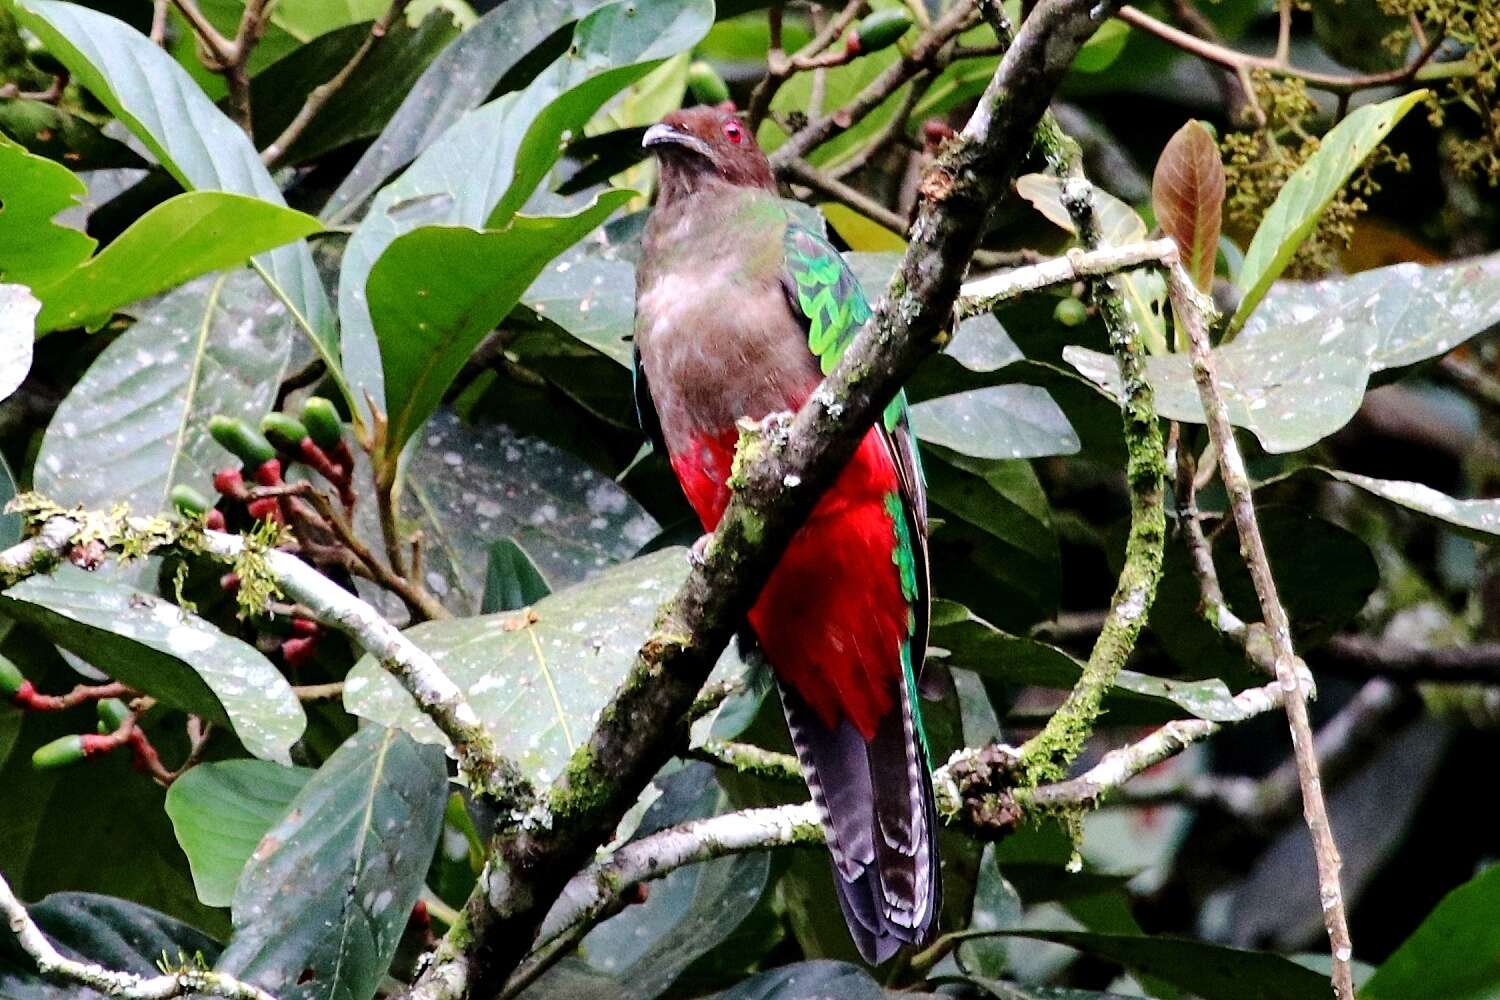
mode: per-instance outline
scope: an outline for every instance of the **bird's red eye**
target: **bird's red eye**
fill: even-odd
[[[723,125],[723,133],[730,142],[736,144],[740,144],[743,140],[744,136],[744,132],[742,127],[737,120],[731,119]]]

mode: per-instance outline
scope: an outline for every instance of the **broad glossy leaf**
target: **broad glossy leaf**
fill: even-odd
[[[263,837],[286,812],[290,804],[314,773],[311,769],[284,766],[265,761],[240,759],[201,764],[191,769],[168,788],[165,805],[178,842],[189,861],[199,899],[208,906],[230,907],[241,872]]]
[[[58,892],[28,907],[29,914],[46,936],[67,957],[150,978],[161,973],[157,964],[164,955],[173,963],[199,955],[210,964],[221,950],[219,943],[193,927],[154,910],[123,899],[80,892]],[[70,983],[48,982],[37,975],[33,961],[21,951],[9,933],[0,939],[0,995],[9,1000],[95,1000],[104,994]]]
[[[1319,149],[1287,180],[1263,218],[1248,249],[1236,283],[1244,295],[1229,325],[1229,336],[1243,327],[1273,284],[1291,262],[1296,251],[1316,225],[1322,213],[1350,177],[1405,114],[1428,94],[1420,89],[1378,104],[1357,108],[1322,138]]]
[[[89,257],[96,242],[82,232],[52,221],[56,214],[76,206],[87,192],[84,183],[64,166],[26,151],[23,147],[0,134],[0,204],[5,207],[0,213],[0,281],[40,286],[62,278]]]
[[[1018,930],[996,932],[1004,935],[1065,945],[1120,964],[1136,972],[1151,975],[1191,992],[1204,1000],[1325,1000],[1330,993],[1328,979],[1283,957],[1269,953],[1238,950],[1194,940],[1157,936],[1108,934],[1074,931]]]
[[[1500,968],[1493,962],[1479,959],[1500,953],[1500,865],[1491,865],[1446,895],[1414,931],[1379,967],[1360,993],[1362,1000],[1420,1000],[1440,996],[1447,1000],[1490,1000],[1500,994]]]
[[[280,206],[286,202],[247,136],[218,109],[169,54],[123,22],[78,5],[57,0],[15,0],[16,19],[41,38],[50,52],[151,150],[162,165],[187,190],[214,190],[249,195]],[[291,311],[336,376],[339,358],[334,318],[307,245],[298,243],[257,256],[256,267]]]
[[[86,572],[67,565],[48,575],[31,577],[0,594],[0,603],[8,615],[36,626],[60,646],[105,666],[112,677],[173,707],[231,726],[247,750],[264,759],[290,763],[289,751],[307,724],[301,705],[282,674],[253,647],[172,604],[109,579],[107,574]]]
[[[1225,192],[1225,175],[1217,144],[1209,131],[1198,121],[1188,121],[1169,141],[1157,162],[1152,183],[1152,202],[1159,226],[1181,247],[1184,267],[1200,289],[1206,291],[1211,288],[1220,233]]]
[[[920,439],[976,458],[1015,459],[1074,454],[1081,444],[1066,416],[1043,387],[1027,385],[1003,385],[956,393],[917,403],[911,407],[911,422]]]
[[[1357,487],[1382,499],[1454,528],[1469,537],[1482,541],[1490,541],[1500,534],[1500,499],[1459,499],[1451,497],[1421,483],[1380,479],[1330,468],[1319,468],[1322,472],[1334,479]]]
[[[1232,423],[1253,432],[1267,452],[1282,453],[1304,449],[1344,426],[1359,408],[1371,373],[1410,365],[1445,352],[1500,322],[1500,257],[1490,256],[1432,267],[1407,263],[1313,283],[1279,282],[1233,342],[1213,349]],[[1148,357],[1147,376],[1156,392],[1157,411],[1166,418],[1201,423],[1204,417],[1187,357]],[[1111,357],[1073,345],[1064,350],[1065,360],[1118,399],[1118,371]]]
[[[635,267],[627,260],[621,258],[619,246],[588,240],[558,257],[541,271],[521,297],[521,304],[627,369],[632,365],[632,348],[630,339],[633,333],[635,285]]]
[[[515,760],[535,781],[546,782],[558,774],[570,754],[587,739],[599,711],[604,707],[651,627],[658,605],[678,587],[688,568],[685,551],[672,547],[612,568],[586,581],[550,595],[524,611],[418,625],[406,632],[460,687],[496,741],[498,749]],[[424,743],[445,743],[445,738],[418,709],[408,693],[367,656],[352,668],[345,687],[345,707],[353,713],[387,725],[400,726]]]
[[[369,1000],[375,995],[418,897],[442,827],[448,783],[442,754],[416,744],[399,731],[365,725],[328,759],[291,802],[284,815],[261,840],[240,879],[233,901],[235,933],[216,966],[274,991],[279,1000]]]
[[[715,1000],[807,1000],[811,998],[837,998],[841,1000],[887,1000],[887,994],[873,978],[859,966],[840,961],[816,960],[786,965],[758,974],[719,994]]]
[[[438,56],[405,95],[398,110],[331,197],[324,210],[324,217],[337,221],[347,218],[391,176],[407,164],[439,137],[467,111],[482,104],[505,75],[537,47],[572,22],[603,5],[604,0],[511,0],[486,14]]]
[[[543,574],[520,544],[510,537],[491,544],[487,552],[485,588],[480,610],[482,614],[518,610],[538,601],[551,594],[551,588]]]
[[[375,323],[365,295],[376,262],[399,236],[425,225],[505,229],[558,157],[562,134],[579,128],[614,94],[649,71],[654,62],[688,48],[701,37],[712,17],[709,0],[672,0],[643,6],[631,0],[618,0],[595,11],[577,24],[571,48],[522,91],[506,95],[465,116],[432,145],[397,180],[382,190],[346,247],[338,292],[345,364],[363,406],[366,391],[382,409],[393,413],[408,401],[393,394],[388,403],[383,380],[393,366],[382,361]],[[462,357],[451,361],[454,370],[464,362]]]
[[[21,385],[31,368],[35,335],[35,323],[41,304],[24,284],[0,284],[0,401],[6,399]]]
[[[169,492],[178,483],[206,490],[214,471],[232,460],[206,433],[210,417],[221,412],[256,422],[271,406],[288,361],[294,333],[288,312],[252,271],[242,270],[202,278],[163,297],[101,353],[58,408],[44,436],[34,470],[35,488],[59,503],[105,509],[124,501],[138,514],[154,514],[170,509]]]
[[[322,225],[313,217],[258,198],[213,191],[184,193],[150,209],[97,255],[56,283],[38,286],[37,293],[44,303],[37,329],[43,333],[65,327],[90,326],[108,319],[115,309],[179,285],[199,275],[240,264],[255,255],[301,239],[320,230]]]
[[[585,235],[632,196],[632,192],[611,189],[576,214],[558,217],[514,216],[504,229],[482,231],[464,228],[427,226],[406,233],[388,244],[371,270],[366,291],[368,315],[378,341],[389,426],[384,446],[391,462],[436,409],[455,377],[483,337],[509,313],[532,280],[552,258]]]

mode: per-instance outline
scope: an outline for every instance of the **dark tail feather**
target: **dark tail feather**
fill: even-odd
[[[900,711],[889,712],[868,744],[848,721],[829,731],[795,691],[779,685],[792,740],[814,800],[821,814],[834,867],[834,881],[845,918],[860,954],[873,965],[886,961],[904,944],[926,945],[932,938],[940,905],[940,876],[933,795],[925,756],[917,742],[909,692],[904,684]]]

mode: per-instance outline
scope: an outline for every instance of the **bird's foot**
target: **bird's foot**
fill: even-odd
[[[696,540],[691,547],[688,556],[689,564],[695,567],[700,567],[706,563],[707,548],[713,537],[712,533],[705,533]]]

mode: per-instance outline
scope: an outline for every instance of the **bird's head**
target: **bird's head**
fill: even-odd
[[[661,166],[661,199],[668,200],[716,183],[776,191],[774,177],[769,163],[750,130],[734,112],[718,106],[698,106],[671,113],[645,133],[642,145],[656,156]]]

